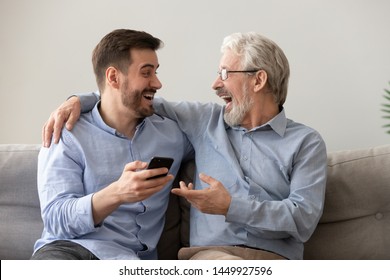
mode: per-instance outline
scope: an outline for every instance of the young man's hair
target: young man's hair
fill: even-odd
[[[101,93],[104,89],[105,83],[105,73],[107,68],[111,66],[115,67],[124,74],[127,74],[128,67],[131,63],[131,55],[130,51],[133,49],[150,49],[155,51],[159,49],[163,44],[161,40],[145,32],[127,29],[117,29],[104,36],[93,51],[92,60],[93,67],[98,87]]]

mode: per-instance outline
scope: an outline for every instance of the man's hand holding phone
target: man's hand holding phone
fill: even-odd
[[[92,198],[93,216],[95,224],[100,223],[106,217],[121,205],[125,203],[132,203],[144,200],[163,189],[168,182],[174,179],[173,174],[167,174],[170,168],[164,167],[157,167],[164,163],[153,164],[139,161],[134,161],[126,165],[119,179],[101,190],[95,193]]]
[[[170,181],[174,179],[174,175],[168,174],[169,170],[172,165],[174,160],[171,158],[155,156],[151,159],[149,163],[138,161],[133,162],[126,165],[121,177],[117,182],[121,182],[122,189],[127,196],[127,202],[135,202],[143,200],[149,197],[160,190]]]

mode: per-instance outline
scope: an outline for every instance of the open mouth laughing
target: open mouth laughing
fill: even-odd
[[[154,97],[154,93],[144,93],[143,96],[144,98],[150,101],[153,101]]]
[[[217,95],[225,101],[226,105],[225,110],[229,109],[232,105],[232,99],[231,95],[226,92],[217,92]]]
[[[147,89],[143,91],[142,96],[143,98],[149,102],[152,102],[154,98],[154,96],[156,92],[156,90],[151,89]]]

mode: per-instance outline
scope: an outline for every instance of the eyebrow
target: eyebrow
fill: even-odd
[[[150,68],[148,67],[153,68],[154,68],[158,69],[160,65],[158,64],[156,68],[155,65],[151,64],[146,64],[144,65],[139,69]]]

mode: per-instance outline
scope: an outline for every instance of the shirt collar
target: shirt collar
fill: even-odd
[[[102,118],[100,113],[99,110],[100,103],[101,101],[99,100],[91,112],[92,118],[95,124],[101,129],[113,135],[123,138],[127,138],[127,137],[119,132],[115,129],[107,125]],[[140,129],[144,124],[145,122],[145,118],[142,122],[137,125],[136,130]]]
[[[267,123],[276,133],[282,137],[284,136],[287,126],[287,119],[286,117],[284,108],[282,108],[281,112],[272,119]]]
[[[287,119],[286,117],[284,108],[282,106],[282,108],[279,114],[278,114],[272,119],[266,123],[260,126],[254,128],[249,131],[252,131],[263,130],[267,128],[270,128],[276,132],[279,136],[283,137],[285,133],[287,126]],[[242,127],[238,126],[234,127],[231,127],[233,129],[240,130],[244,129]],[[227,130],[230,126],[225,123],[225,126]]]

